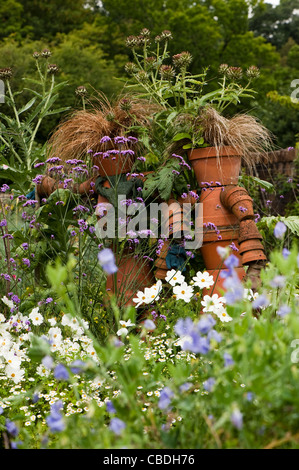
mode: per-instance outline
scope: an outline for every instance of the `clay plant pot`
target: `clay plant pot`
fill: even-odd
[[[37,192],[40,197],[49,197],[55,190],[60,189],[65,189],[64,183],[59,183],[54,179],[48,176],[44,176],[41,182],[37,184]],[[94,184],[96,177],[92,177],[84,182],[75,184],[70,188],[74,194],[83,195],[90,195],[94,193]]]
[[[225,248],[233,243],[237,249],[239,249],[238,242],[238,231],[239,227],[237,225],[233,227],[218,227],[222,238],[219,241],[217,233],[213,230],[208,230],[204,232],[203,239],[203,243],[200,250],[202,256],[207,270],[220,269],[223,265],[223,261],[217,251],[217,247],[221,247]],[[238,257],[241,265],[242,261],[239,251],[233,251],[234,255]]]
[[[247,241],[245,240],[256,239],[262,240],[263,238],[256,225],[253,219],[247,219],[246,220],[240,221],[239,230],[239,236],[238,241],[239,243]]]
[[[123,155],[121,153],[111,154],[105,159],[102,155],[93,157],[93,164],[97,166],[99,175],[104,176],[102,177],[109,176],[113,176],[119,174],[125,174],[131,172],[131,170],[135,160],[133,156],[129,154]]]
[[[214,147],[197,148],[189,151],[188,157],[195,174],[198,183],[200,187],[204,187],[207,181],[211,186],[226,185],[237,185],[241,167],[241,156],[239,151],[232,147],[227,146],[219,149],[218,150]]]
[[[136,305],[133,300],[139,290],[143,290],[147,287],[151,287],[155,282],[152,270],[152,266],[147,259],[135,257],[134,252],[125,251],[121,256],[116,254],[116,263],[118,267],[118,271],[113,275],[107,276],[106,289],[108,296],[114,295],[116,297],[116,301],[119,307],[127,307]]]
[[[258,239],[250,239],[240,242],[239,247],[240,254],[242,254],[249,251],[256,250],[264,250],[263,244],[262,244],[260,239],[256,238]]]
[[[238,186],[234,187],[225,187],[223,192],[221,194],[221,200],[224,206],[229,210],[237,217],[239,221],[247,219],[254,219],[253,202],[246,189]]]
[[[261,249],[259,250],[253,250],[247,251],[242,254],[242,262],[243,266],[249,265],[251,263],[261,261],[265,261],[268,259],[267,258],[264,251]]]
[[[227,208],[223,204],[221,200],[222,188],[218,187],[212,190],[208,189],[208,190],[202,192],[200,196],[199,202],[203,204],[203,223],[213,223],[216,227],[221,226],[225,226],[234,225],[238,224],[238,220],[234,214]]]
[[[167,256],[170,245],[170,241],[165,239],[164,243],[163,247],[162,247],[159,255],[155,261],[154,264],[156,269],[155,273],[155,277],[158,279],[164,280],[167,274],[168,268],[166,262],[166,256]]]
[[[222,296],[225,291],[225,289],[223,285],[224,279],[221,275],[220,273],[224,271],[225,272],[229,270],[225,269],[216,269],[214,270],[208,270],[209,275],[212,275],[214,280],[214,285],[209,288],[204,288],[202,292],[202,296],[207,295],[219,294],[218,295],[218,296]],[[246,274],[245,269],[241,266],[238,267],[234,269],[240,280],[241,281],[245,278]]]

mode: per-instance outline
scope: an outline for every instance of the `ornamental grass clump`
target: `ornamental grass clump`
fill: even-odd
[[[108,136],[112,139],[118,136],[122,136],[126,135],[129,129],[139,126],[145,126],[149,125],[151,116],[157,107],[144,100],[128,95],[120,96],[112,105],[104,95],[99,94],[93,101],[89,100],[90,109],[82,109],[74,112],[61,122],[51,137],[48,143],[48,158],[59,157],[64,161],[75,158],[80,158],[85,159],[90,151],[97,152],[105,150],[101,142],[102,137]]]

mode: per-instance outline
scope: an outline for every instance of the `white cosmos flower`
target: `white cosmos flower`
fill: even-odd
[[[136,303],[136,308],[138,308],[141,304],[146,303],[147,298],[145,292],[142,291],[138,291],[135,298],[133,298],[133,302]]]
[[[228,315],[228,314],[224,306],[220,306],[215,307],[213,311],[214,314],[223,322],[227,322],[232,321],[232,317]]]
[[[190,302],[191,299],[193,295],[193,287],[188,285],[186,282],[183,282],[183,283],[179,285],[175,285],[173,288],[173,292],[175,295],[177,300],[181,299],[185,301],[186,302]]]
[[[7,365],[7,366],[5,369],[6,376],[10,379],[14,381],[16,384],[20,382],[23,378],[24,373],[25,373],[24,369],[21,369],[17,367],[13,367],[12,365]]]
[[[211,287],[214,283],[214,280],[212,275],[208,275],[210,274],[206,271],[202,273],[203,272],[198,271],[196,275],[196,276],[193,277],[194,285],[200,288],[207,288]]]
[[[176,271],[177,270],[173,269],[169,271],[167,271],[167,276],[166,274],[165,281],[168,282],[170,285],[174,286],[177,284],[181,284],[185,281],[185,277],[182,274],[180,270]]]
[[[126,321],[120,320],[119,322],[122,327],[135,326],[135,324],[131,322],[130,318],[128,321]]]
[[[4,315],[2,314],[0,314],[0,323],[2,323],[6,321],[6,319]]]
[[[119,336],[127,335],[128,333],[128,329],[126,328],[122,328],[118,330],[116,334]]]
[[[10,365],[15,368],[19,368],[21,364],[21,358],[14,353],[14,351],[8,351],[7,353],[3,352],[3,356],[5,359],[8,365]]]
[[[223,297],[219,297],[218,294],[213,294],[212,296],[206,295],[204,296],[202,301],[201,302],[204,308],[203,307],[203,312],[214,312],[214,310],[215,308],[223,306],[223,303],[225,303],[225,298]]]
[[[41,325],[39,324],[43,323],[43,317],[39,312],[39,307],[37,307],[33,309],[29,315],[30,320],[31,320],[33,325]]]

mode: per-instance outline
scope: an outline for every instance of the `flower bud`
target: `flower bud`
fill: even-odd
[[[243,74],[242,68],[240,67],[229,67],[226,72],[228,77],[229,78],[235,80],[239,80],[242,78]]]
[[[137,66],[133,63],[132,62],[128,62],[125,66],[124,68],[126,72],[130,75],[134,75],[133,74],[138,72],[138,70]]]
[[[131,36],[133,35],[129,36],[128,36],[126,40],[126,46],[130,48],[134,48],[138,46],[138,38],[135,36]]]
[[[173,37],[171,31],[167,30],[163,30],[165,31],[162,31],[161,36],[161,38],[165,40],[169,40],[173,39]]]
[[[83,96],[82,97],[87,95],[87,88],[86,90],[85,86],[78,86],[75,91],[75,94],[79,96]]]
[[[53,75],[57,73],[58,73],[59,70],[57,65],[55,64],[49,64],[47,69],[48,73]]]
[[[246,74],[248,77],[249,78],[256,78],[260,75],[260,71],[259,68],[253,65],[254,66],[251,66],[247,69]]]
[[[222,64],[219,66],[219,70],[218,70],[220,74],[226,75],[227,71],[229,67],[228,64]]]
[[[5,68],[0,69],[0,79],[4,79],[9,80],[12,76],[12,69],[9,67]]]
[[[160,68],[159,72],[161,76],[161,78],[165,80],[170,81],[174,78],[175,74],[175,72],[172,66],[168,65],[162,65]]]
[[[146,38],[149,38],[150,36],[150,30],[146,28],[144,28],[140,31],[140,35]]]
[[[187,68],[190,64],[192,61],[192,57],[190,53],[186,51],[185,51],[175,55],[172,58],[175,67],[176,67],[180,69],[183,68]]]
[[[40,57],[40,53],[38,52],[34,52],[32,55],[34,59],[38,59]]]
[[[41,56],[44,58],[48,58],[52,55],[50,50],[46,49],[45,49],[41,52]]]

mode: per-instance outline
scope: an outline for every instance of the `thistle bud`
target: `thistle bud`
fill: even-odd
[[[146,69],[148,70],[152,70],[156,64],[156,58],[152,56],[148,57],[145,60]]]
[[[41,52],[41,56],[44,58],[48,58],[52,55],[50,50],[46,49],[45,49]]]
[[[169,40],[173,39],[173,37],[171,31],[168,30],[164,30],[163,32],[162,30],[161,37],[164,40]]]
[[[218,70],[220,74],[225,75],[226,75],[227,71],[229,67],[228,64],[222,64],[220,65]]]
[[[175,55],[172,58],[175,67],[176,67],[180,69],[183,68],[187,68],[190,64],[192,61],[192,57],[190,53],[185,51]]]
[[[142,83],[146,83],[144,82],[148,81],[148,77],[147,73],[143,70],[142,70],[138,72],[136,76],[139,82],[140,81]]]
[[[48,73],[53,75],[58,73],[59,69],[57,65],[55,64],[49,64],[47,70]]]
[[[227,73],[228,78],[235,80],[239,80],[242,78],[243,74],[242,68],[240,67],[229,67],[227,70],[226,75]]]
[[[129,75],[133,75],[133,74],[138,72],[138,68],[137,67],[134,63],[130,62],[129,62],[124,66],[125,70]]]
[[[168,65],[162,65],[160,68],[159,72],[161,76],[161,78],[165,80],[170,81],[174,78],[175,74],[175,71],[172,66]]]
[[[155,42],[158,43],[159,43],[163,40],[162,39],[161,35],[157,35],[155,38]]]
[[[254,66],[251,66],[247,69],[246,74],[248,77],[249,78],[256,78],[260,75],[260,71],[259,68],[253,65]]]
[[[128,111],[127,112],[131,110],[132,106],[132,102],[128,99],[126,98],[124,98],[120,100],[119,105],[120,109],[124,111]]]
[[[126,40],[126,46],[130,48],[134,48],[138,46],[138,38],[135,36],[131,36],[133,35],[129,36],[128,36]]]
[[[2,79],[9,80],[12,76],[12,69],[8,67],[6,68],[4,68],[0,69],[0,79]]]
[[[140,35],[146,38],[149,38],[150,36],[150,30],[146,28],[144,28],[140,31]]]
[[[32,55],[34,59],[38,59],[40,57],[40,53],[38,52],[34,52]]]
[[[87,88],[86,90],[85,86],[78,86],[75,91],[75,94],[79,96],[83,96],[82,97],[87,95]]]

